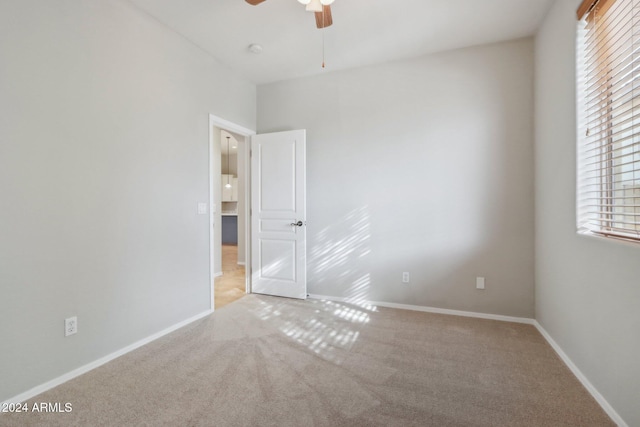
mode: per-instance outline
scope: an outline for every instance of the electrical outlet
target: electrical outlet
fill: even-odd
[[[410,276],[409,272],[403,272],[402,275],[402,282],[405,283],[409,283],[410,281]]]
[[[77,317],[75,316],[65,319],[65,336],[69,336],[77,333]]]
[[[485,289],[485,278],[483,277],[476,277],[476,288],[481,290]]]

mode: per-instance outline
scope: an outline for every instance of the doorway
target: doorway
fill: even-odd
[[[249,292],[249,280],[245,267],[250,259],[250,243],[248,238],[250,234],[249,213],[249,150],[250,138],[255,132],[210,114],[210,148],[209,152],[210,188],[210,265],[211,287],[211,309],[215,310],[240,298]]]
[[[306,134],[305,129],[257,135],[252,131],[210,114],[209,171],[210,187],[210,307],[212,312],[226,302],[219,292],[220,304],[216,304],[216,283],[225,284],[222,262],[223,248],[222,242],[223,192],[233,188],[233,175],[230,164],[225,168],[227,179],[223,188],[222,147],[232,142],[226,135],[234,136],[238,143],[237,208],[237,221],[245,226],[238,227],[237,246],[224,248],[229,280],[244,276],[244,293],[256,292],[271,295],[303,299],[307,298],[306,287]],[[243,296],[241,284],[236,282],[221,289],[234,300]],[[228,213],[226,203],[223,212]]]
[[[241,238],[245,234],[246,224],[246,216],[245,207],[242,202],[243,196],[246,190],[246,181],[245,172],[239,160],[245,149],[244,138],[221,128],[221,186],[220,190],[221,198],[221,274],[214,284],[215,299],[215,309],[220,308],[246,295],[245,246]]]

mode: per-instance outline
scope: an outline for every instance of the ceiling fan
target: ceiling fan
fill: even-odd
[[[318,29],[321,29],[329,26],[333,24],[330,5],[335,0],[297,0],[302,4],[306,5],[306,10],[310,11],[315,13],[316,25]],[[267,0],[246,0],[246,2],[255,6]]]

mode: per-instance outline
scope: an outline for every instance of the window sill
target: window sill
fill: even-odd
[[[589,231],[577,230],[576,233],[578,236],[599,241],[603,241],[611,243],[617,245],[621,245],[636,249],[640,249],[640,241],[636,241],[625,239],[621,237],[611,236],[607,236]]]

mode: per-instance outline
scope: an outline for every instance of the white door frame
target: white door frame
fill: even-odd
[[[253,130],[249,129],[209,113],[209,162],[208,166],[209,172],[209,237],[210,303],[210,308],[212,312],[215,308],[214,300],[215,296],[214,290],[215,270],[215,251],[214,228],[215,213],[213,207],[215,202],[214,193],[214,173],[213,169],[214,153],[213,147],[214,141],[214,127],[232,132],[245,137],[245,155],[243,159],[237,159],[245,163],[245,205],[246,209],[245,222],[245,291],[250,294],[250,280],[249,267],[251,264],[251,226],[250,222],[251,196],[250,185],[251,181],[250,170],[250,140],[251,136],[257,133]],[[216,206],[216,212],[222,207]]]

